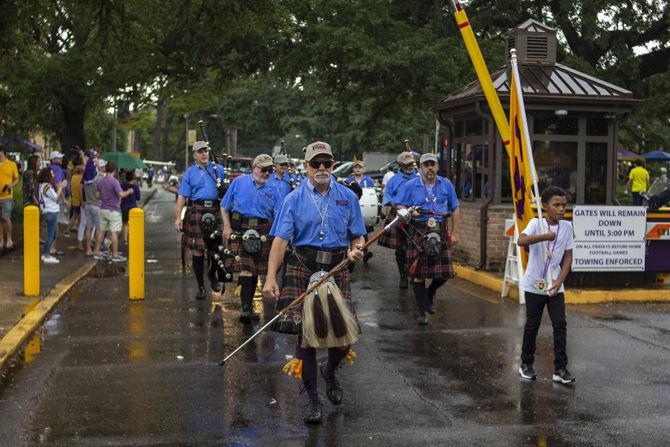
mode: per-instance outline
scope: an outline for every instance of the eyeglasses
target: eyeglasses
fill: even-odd
[[[272,174],[274,171],[274,167],[261,167],[259,166],[260,171],[265,174],[268,173]]]
[[[422,163],[422,166],[431,167],[437,166],[435,161],[426,161]]]
[[[209,151],[209,149],[203,149],[205,148],[201,149],[200,149],[195,152],[198,154],[208,153]]]
[[[308,162],[310,167],[314,169],[319,169],[322,164],[326,169],[332,168],[333,164],[334,164],[334,160],[330,159],[326,159],[324,160],[311,160]]]

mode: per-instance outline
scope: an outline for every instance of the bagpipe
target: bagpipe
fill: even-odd
[[[224,243],[222,234],[217,228],[217,218],[211,213],[205,213],[202,217],[202,223],[203,239],[207,248],[207,257],[209,261],[209,271],[213,273],[218,281],[224,283],[233,281],[233,272],[226,267],[226,260],[231,259],[239,261],[240,257],[231,252]]]
[[[224,171],[228,171],[231,158],[227,153],[220,154],[216,153],[210,146],[209,155],[210,165],[215,173],[215,179],[218,196],[218,200],[221,201],[230,185],[230,180],[226,177],[222,177],[219,172],[217,165],[217,159],[221,159],[224,167]],[[207,145],[210,145],[203,120],[198,121],[202,136]]]

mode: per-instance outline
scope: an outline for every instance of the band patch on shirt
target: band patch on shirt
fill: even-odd
[[[341,206],[348,206],[349,204],[349,200],[343,199],[336,199],[336,205]]]

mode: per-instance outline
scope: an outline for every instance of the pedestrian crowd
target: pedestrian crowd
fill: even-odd
[[[127,245],[128,235],[127,226],[129,210],[139,205],[140,190],[135,179],[134,170],[120,171],[113,162],[106,162],[98,149],[82,150],[74,145],[67,155],[55,150],[50,153],[46,162],[38,153],[27,157],[26,166],[21,175],[16,163],[8,158],[6,148],[0,147],[0,246],[3,255],[15,248],[12,213],[16,217],[18,209],[31,205],[39,208],[43,230],[40,235],[23,235],[23,237],[40,237],[41,247],[41,259],[44,264],[58,264],[65,253],[61,247],[66,239],[76,236],[78,250],[97,260],[108,259],[114,262],[122,262],[127,260],[120,250],[120,244]],[[21,197],[14,193],[18,186],[22,192]]]

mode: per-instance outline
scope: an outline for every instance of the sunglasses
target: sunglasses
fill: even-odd
[[[332,168],[333,164],[334,164],[334,160],[330,159],[327,159],[323,160],[311,160],[308,162],[309,166],[313,168],[314,169],[319,169],[322,164],[326,169]]]
[[[274,167],[259,167],[260,170],[262,174],[270,173],[270,174],[274,172]]]
[[[288,167],[290,165],[287,163],[281,163],[280,166],[284,167]]]
[[[423,163],[422,162],[422,166],[431,167],[437,166],[435,161],[427,161]]]

